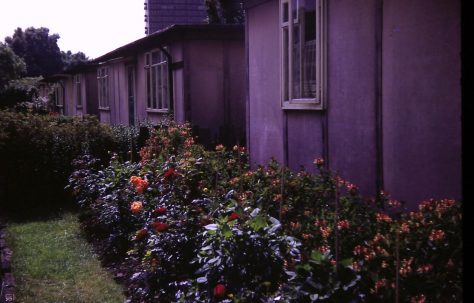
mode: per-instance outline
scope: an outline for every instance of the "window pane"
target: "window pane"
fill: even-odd
[[[161,57],[160,55],[161,51],[157,51],[152,53],[152,64],[155,64],[161,62]]]
[[[168,68],[167,63],[164,63],[163,66],[163,109],[167,109],[168,107],[169,99],[168,84]]]
[[[292,18],[294,21],[298,19],[298,13],[300,1],[296,0],[291,0],[292,2]]]
[[[151,81],[150,68],[147,68],[146,71],[146,80],[147,98],[147,108],[151,108]]]
[[[156,67],[152,67],[151,70],[152,80],[151,78],[152,87],[151,85],[152,91],[152,104],[151,108],[156,108],[157,104],[156,95],[157,86],[156,88],[157,83],[156,74]]]
[[[289,100],[288,83],[289,79],[289,70],[288,63],[289,65],[288,50],[289,37],[288,34],[288,28],[283,28],[283,50],[282,48],[283,55],[283,59],[282,57],[283,63],[283,72],[282,70],[283,76],[283,98],[285,101]]]
[[[155,69],[157,80],[157,107],[155,108],[159,109],[162,109],[162,77],[161,73],[162,65],[159,65],[155,67]]]
[[[311,1],[305,1],[305,7],[301,14],[302,30],[304,30],[301,36],[304,44],[301,50],[302,52],[302,63],[304,67],[302,78],[302,90],[303,88],[302,97],[305,98],[314,98],[316,95],[316,21],[315,0]]]
[[[283,22],[288,22],[289,13],[288,9],[289,10],[288,4],[286,1],[284,4],[283,2],[283,6],[282,10],[283,10],[282,16]]]
[[[293,38],[292,53],[292,98],[301,98],[301,55],[300,34],[299,25],[295,24],[293,27],[292,40]]]

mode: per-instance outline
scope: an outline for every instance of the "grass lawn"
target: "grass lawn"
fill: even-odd
[[[80,231],[76,215],[66,214],[61,219],[24,223],[9,223],[7,243],[13,249],[12,269],[17,286],[16,291],[17,302],[26,303],[32,302],[37,303],[70,303],[124,302],[125,298],[122,293],[122,289],[101,266],[90,245],[80,235]]]

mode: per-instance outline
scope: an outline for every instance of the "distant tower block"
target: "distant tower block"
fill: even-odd
[[[205,0],[145,0],[144,4],[145,14],[145,32],[147,35],[167,27],[174,24],[201,24],[206,23],[207,14],[206,13]]]

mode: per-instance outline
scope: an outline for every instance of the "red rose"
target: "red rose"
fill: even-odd
[[[239,217],[237,213],[233,213],[229,216],[228,221],[228,222],[239,219]]]
[[[163,207],[158,207],[160,208],[156,208],[153,212],[157,214],[162,214],[166,212],[167,210],[167,208]]]
[[[167,230],[169,227],[169,225],[165,223],[162,223],[157,221],[153,223],[152,224],[153,228],[158,232],[162,232]]]
[[[169,168],[164,174],[164,178],[166,178],[167,179],[178,175],[173,167]]]
[[[135,240],[139,240],[145,237],[148,233],[147,229],[141,229],[137,231],[135,235]]]
[[[222,298],[225,294],[226,290],[225,285],[221,284],[217,284],[214,289],[213,293],[215,298]]]

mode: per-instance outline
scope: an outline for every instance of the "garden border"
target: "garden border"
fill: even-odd
[[[14,290],[15,286],[14,278],[11,272],[11,263],[12,251],[6,244],[6,226],[0,219],[0,286],[0,303],[10,303],[15,302]]]

